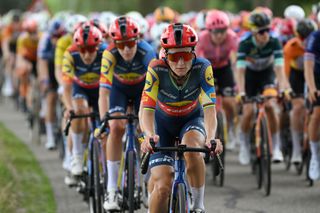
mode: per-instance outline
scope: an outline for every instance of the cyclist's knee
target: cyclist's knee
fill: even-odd
[[[123,122],[119,120],[112,120],[110,123],[110,128],[111,132],[116,133],[114,134],[120,135],[124,134],[125,130],[125,126]]]
[[[170,195],[171,191],[172,179],[172,168],[168,166],[160,166],[157,168],[158,167],[154,167],[151,171],[152,178],[153,182],[153,193],[156,193],[158,199],[163,200],[167,199]]]

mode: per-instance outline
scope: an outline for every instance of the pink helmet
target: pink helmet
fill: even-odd
[[[207,13],[206,20],[206,28],[209,30],[213,30],[217,29],[228,28],[230,24],[230,21],[228,16],[225,12],[218,10],[211,10]]]

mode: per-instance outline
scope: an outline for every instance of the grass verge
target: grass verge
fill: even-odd
[[[0,123],[0,212],[15,213],[56,213],[56,206],[52,188],[48,179],[45,175],[39,164],[32,153],[27,146],[23,143],[13,134]]]

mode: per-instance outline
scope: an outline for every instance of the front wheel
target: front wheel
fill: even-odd
[[[174,198],[172,198],[171,212],[176,213],[184,213],[188,212],[188,210],[186,202],[186,189],[184,184],[183,183],[179,183],[177,186],[177,190],[176,197]]]
[[[261,156],[260,160],[262,176],[262,180],[264,188],[265,194],[267,196],[269,196],[271,191],[271,160],[270,147],[270,143],[268,135],[267,119],[263,118],[261,120],[260,133],[261,131],[261,141],[260,145],[261,151]]]
[[[135,200],[134,196],[135,188],[135,155],[134,151],[130,151],[128,154],[128,159],[127,163],[128,167],[128,176],[127,181],[128,179],[128,207],[129,213],[133,213],[135,209]]]

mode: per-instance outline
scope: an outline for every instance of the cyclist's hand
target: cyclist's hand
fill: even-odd
[[[291,96],[292,90],[291,88],[287,88],[285,89],[280,93],[282,93],[284,98],[285,98],[286,101],[290,101],[291,100]]]
[[[141,144],[141,151],[144,153],[149,152],[153,153],[153,150],[151,145],[150,144],[150,138],[154,138],[153,139],[156,145],[157,142],[158,144],[159,139],[159,135],[155,135],[151,137],[149,136],[144,136],[144,140],[145,139]]]
[[[94,137],[100,139],[104,139],[107,135],[107,134],[104,130],[101,134],[101,130],[98,126],[94,131]]]
[[[214,153],[217,154],[221,154],[223,151],[223,146],[220,140],[221,139],[214,139],[216,143],[216,147]],[[206,141],[206,145],[210,150],[211,146],[211,141],[212,140],[208,139]]]
[[[236,102],[240,104],[243,103],[244,99],[245,101],[246,94],[243,92],[241,92],[237,94],[236,97]]]
[[[320,91],[315,90],[311,89],[313,90],[309,90],[309,94],[308,94],[310,102],[314,103],[315,102],[317,101],[317,97],[320,97]]]
[[[75,114],[74,110],[72,109],[66,109],[64,113],[65,120],[66,118],[68,120],[71,116],[71,114]]]

